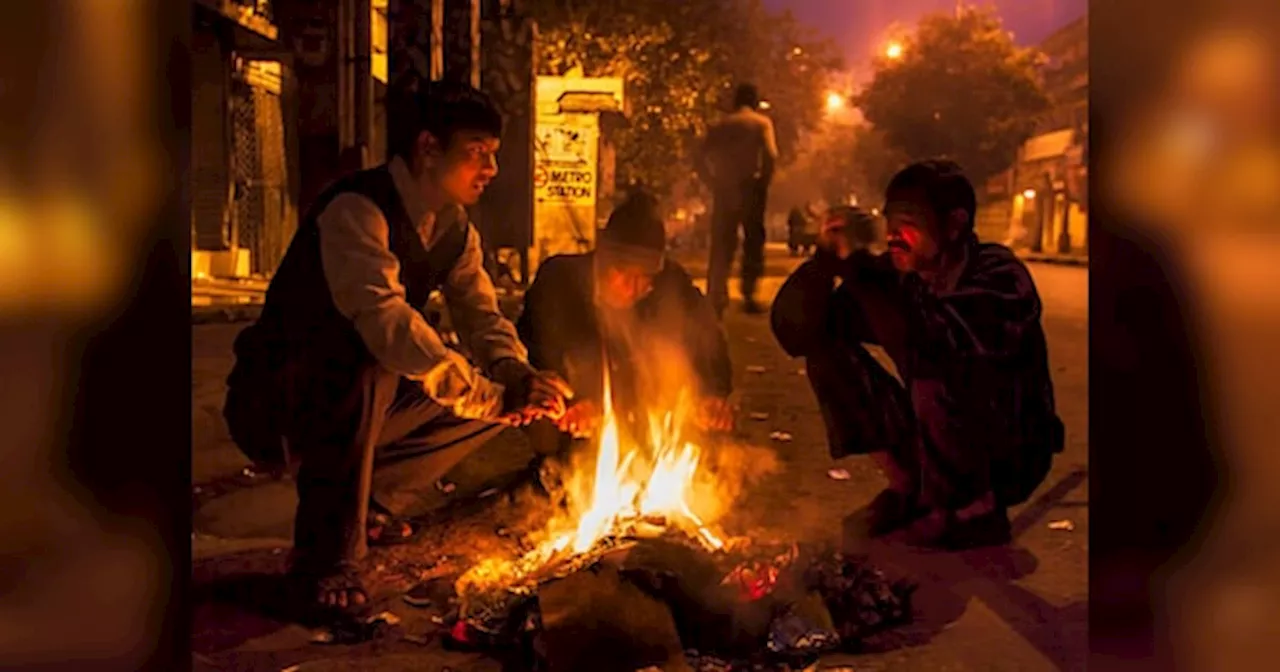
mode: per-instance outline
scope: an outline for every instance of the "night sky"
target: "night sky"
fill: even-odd
[[[934,11],[955,9],[955,0],[764,0],[765,5],[775,10],[790,9],[799,20],[816,28],[842,46],[849,70],[857,75],[864,75],[871,55],[882,49],[888,28],[896,24],[909,28],[924,14]],[[994,0],[1007,28],[1014,33],[1016,41],[1027,46],[1035,44],[1088,11],[1088,0]],[[990,4],[986,2],[967,4]]]

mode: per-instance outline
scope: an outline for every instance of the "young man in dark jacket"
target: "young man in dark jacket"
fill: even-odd
[[[865,533],[874,536],[900,531],[908,544],[957,548],[1005,543],[1011,538],[1007,507],[1026,500],[1047,474],[1053,454],[1062,450],[1063,428],[1055,412],[1039,298],[1027,267],[1004,246],[979,243],[972,229],[976,203],[973,186],[952,161],[927,161],[910,166],[893,177],[885,196],[889,254],[873,255],[840,217],[824,226],[818,255],[798,269],[779,292],[772,313],[774,333],[790,355],[806,357],[812,385],[826,421],[833,455],[870,454],[888,477],[889,486],[857,517]],[[900,374],[901,384],[870,356],[863,343],[882,345]]]
[[[665,395],[687,385],[694,396],[693,420],[704,429],[729,431],[734,421],[728,398],[732,390],[731,369],[726,340],[710,302],[693,284],[688,272],[665,256],[666,239],[663,223],[651,198],[635,194],[612,213],[606,228],[600,232],[594,253],[555,256],[544,261],[525,297],[525,307],[517,325],[533,366],[561,374],[576,394],[558,425],[561,431],[577,435],[590,434],[601,420],[605,363],[609,365],[609,384],[614,408],[623,418],[631,414],[643,425],[645,410],[661,410],[677,400]],[[554,452],[562,448],[562,436],[547,435],[539,452]]]
[[[500,115],[486,95],[466,85],[432,84],[414,97],[412,121],[389,142],[393,157],[388,164],[343,178],[322,195],[302,223],[269,287],[261,318],[238,337],[224,412],[233,440],[257,463],[297,462],[298,503],[291,574],[302,601],[345,610],[367,604],[362,563],[371,544],[406,540],[414,530],[393,516],[405,504],[403,494],[427,489],[457,462],[511,424],[520,424],[541,412],[562,410],[564,389],[551,375],[535,372],[511,322],[499,311],[493,284],[485,270],[478,231],[468,220],[465,206],[474,205],[497,170],[495,156],[501,131]],[[463,354],[448,347],[423,313],[433,290],[443,293],[453,322],[480,371]]]

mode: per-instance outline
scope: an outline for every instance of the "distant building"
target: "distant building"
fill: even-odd
[[[1051,35],[1038,48],[1048,57],[1043,74],[1043,83],[1052,105],[1038,123],[1037,133],[1020,148],[1016,164],[987,185],[988,206],[978,222],[980,232],[989,238],[1003,237],[1006,242],[1035,251],[1081,254],[1087,249],[1088,73],[1088,18],[1086,14]]]

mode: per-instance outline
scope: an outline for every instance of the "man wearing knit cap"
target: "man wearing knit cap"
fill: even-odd
[[[691,384],[697,398],[695,419],[704,430],[731,431],[734,421],[728,398],[731,392],[731,367],[726,340],[709,302],[693,283],[687,272],[665,256],[666,235],[654,198],[635,193],[612,213],[606,227],[599,233],[596,252],[556,256],[544,261],[525,297],[525,308],[516,326],[534,367],[561,374],[576,394],[564,416],[556,422],[560,431],[579,436],[590,434],[600,422],[605,364],[607,360],[612,401],[620,416],[643,409],[644,401],[656,401],[672,388],[657,379]],[[561,438],[547,438],[554,445],[541,452],[559,450]]]

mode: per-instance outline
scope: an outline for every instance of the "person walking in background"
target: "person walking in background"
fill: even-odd
[[[768,191],[778,154],[772,121],[758,111],[760,100],[758,90],[752,84],[740,84],[735,92],[733,112],[709,128],[697,161],[696,170],[713,194],[711,225],[711,245],[708,275],[708,293],[717,314],[721,316],[728,303],[728,278],[738,242],[739,228],[743,233],[743,256],[741,270],[741,288],[744,299],[743,310],[750,314],[764,313],[764,308],[755,301],[756,283],[762,274],[765,237],[765,210]]]

